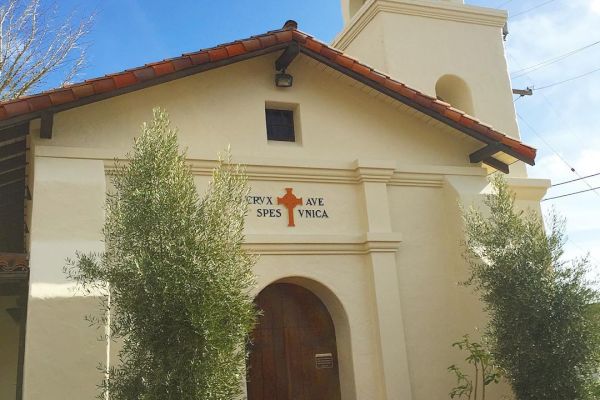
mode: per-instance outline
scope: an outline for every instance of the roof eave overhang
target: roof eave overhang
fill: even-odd
[[[332,68],[386,95],[391,97],[412,108],[417,110],[430,117],[456,129],[461,132],[482,142],[489,146],[493,146],[497,148],[496,153],[502,152],[530,165],[535,165],[535,157],[530,157],[520,153],[514,149],[500,142],[488,137],[474,129],[468,128],[454,120],[424,106],[418,102],[400,94],[375,81],[369,79],[348,68],[343,67],[327,58],[306,48],[301,47],[300,52],[327,65]],[[480,161],[484,163],[486,159]]]
[[[192,67],[150,79],[140,83],[125,87],[112,90],[108,92],[97,94],[66,103],[49,107],[42,110],[31,112],[0,121],[0,129],[3,129],[36,119],[40,118],[49,113],[53,114],[111,98],[165,83],[210,70],[218,68],[263,55],[279,51],[284,49],[290,44],[286,43],[281,43],[271,47],[217,61]]]
[[[256,49],[194,65],[157,76],[153,75],[136,83],[53,105],[0,120],[0,140],[2,135],[1,131],[13,126],[27,123],[31,120],[41,118],[44,126],[50,126],[50,132],[41,133],[42,137],[51,138],[52,116],[56,113],[164,83],[202,72],[218,68],[256,57],[284,50],[284,54],[293,48],[292,54],[299,52],[320,62],[370,87],[375,90],[404,104],[485,144],[483,148],[470,155],[471,163],[481,162],[504,172],[508,172],[508,165],[494,157],[494,154],[502,153],[531,165],[535,163],[536,150],[502,134],[444,103],[414,90],[362,64],[295,29],[285,29],[233,43],[244,43],[273,35],[277,38],[268,44],[262,45]],[[487,157],[474,160],[473,155],[480,152],[488,152],[493,149]],[[25,100],[59,92],[71,87],[55,90],[30,97]],[[222,47],[227,47],[233,44],[230,44],[192,54],[211,53]],[[86,84],[90,85],[108,78],[107,77],[85,82],[74,86]],[[125,74],[145,68],[151,68],[153,64],[120,73]],[[178,59],[171,59],[164,62],[172,62]],[[281,56],[276,63],[281,63]],[[181,57],[192,57],[190,54]]]

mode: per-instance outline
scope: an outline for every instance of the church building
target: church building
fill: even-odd
[[[218,154],[230,145],[234,161],[246,166],[251,189],[246,232],[246,249],[257,254],[255,300],[264,313],[256,328],[245,387],[248,400],[445,400],[456,381],[446,367],[463,362],[465,355],[450,346],[465,334],[477,337],[485,326],[485,313],[472,289],[458,285],[468,274],[462,255],[461,205],[480,205],[489,188],[488,175],[502,172],[515,193],[518,206],[537,209],[550,181],[527,178],[526,165],[534,165],[537,150],[520,141],[503,43],[507,12],[466,5],[460,0],[341,0],[345,26],[331,44],[322,43],[292,21],[273,31],[0,104],[0,399],[54,400],[95,398],[103,376],[96,366],[115,360],[117,346],[97,339],[104,333],[88,326],[84,316],[97,310],[97,299],[74,294],[74,284],[66,279],[62,266],[77,252],[101,252],[105,200],[115,160],[128,154],[143,122],[151,120],[153,107],[164,107],[176,127],[200,193],[204,193]],[[488,400],[499,400],[509,389],[501,385],[488,395]]]

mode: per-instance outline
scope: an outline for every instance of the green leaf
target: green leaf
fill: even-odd
[[[111,312],[111,337],[121,337],[123,344],[118,356],[120,362],[109,370],[110,378],[102,383],[99,399],[108,391],[112,400],[196,399],[201,400],[233,399],[241,394],[240,379],[245,373],[246,347],[248,336],[255,324],[257,313],[250,293],[255,284],[252,268],[256,259],[242,248],[248,189],[246,176],[242,168],[231,163],[229,153],[216,167],[205,195],[200,198],[184,153],[179,151],[176,130],[171,128],[167,113],[155,108],[152,121],[143,125],[141,135],[136,139],[127,163],[118,163],[112,181],[114,190],[107,195],[106,220],[103,231],[106,248],[105,253],[92,255],[78,254],[76,259],[67,263],[66,273],[86,291],[110,288],[110,305],[104,296],[99,305],[104,314]],[[106,323],[105,317],[91,321],[102,326]]]
[[[571,260],[564,260],[564,221],[553,213],[544,222],[535,210],[521,209],[508,185],[501,176],[494,176],[491,182],[494,190],[485,200],[486,212],[473,208],[465,210],[463,217],[466,231],[465,256],[469,264],[470,274],[466,282],[477,291],[489,316],[487,331],[492,358],[475,345],[472,349],[473,359],[489,364],[493,359],[493,367],[503,371],[518,400],[566,399],[590,400],[598,398],[593,392],[600,366],[600,318],[588,310],[599,301],[599,293],[586,280],[586,272],[591,268],[587,258]],[[499,378],[493,374],[484,378],[486,382],[496,382]]]

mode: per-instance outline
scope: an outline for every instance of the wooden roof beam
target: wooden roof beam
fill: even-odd
[[[510,173],[509,172],[509,166],[505,163],[497,159],[492,157],[489,157],[481,161],[483,162],[483,163],[496,169],[506,174]]]
[[[296,41],[292,41],[285,49],[275,62],[275,69],[278,71],[282,71],[286,69],[296,57],[300,51],[298,43]]]
[[[52,138],[53,126],[53,119],[54,113],[50,112],[43,112],[41,115],[40,138],[46,139],[50,139]]]
[[[0,173],[0,188],[17,182],[18,181],[25,181],[26,176],[25,171],[25,165],[21,168],[17,169],[4,173]]]
[[[495,143],[491,143],[480,149],[470,154],[469,157],[471,163],[477,163],[481,162],[485,159],[492,156],[501,151],[501,149],[499,145]]]
[[[22,153],[14,157],[8,158],[0,161],[0,174],[7,172],[12,170],[25,168],[26,164],[26,153]]]
[[[11,126],[0,130],[0,143],[11,140],[21,137],[25,137],[29,132],[29,120],[23,123],[16,125]]]
[[[5,145],[0,145],[0,159],[15,156],[26,152],[27,150],[25,136],[12,143]]]

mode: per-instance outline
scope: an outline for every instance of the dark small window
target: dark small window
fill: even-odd
[[[295,142],[294,121],[293,111],[288,110],[266,109],[267,136],[268,140]]]

